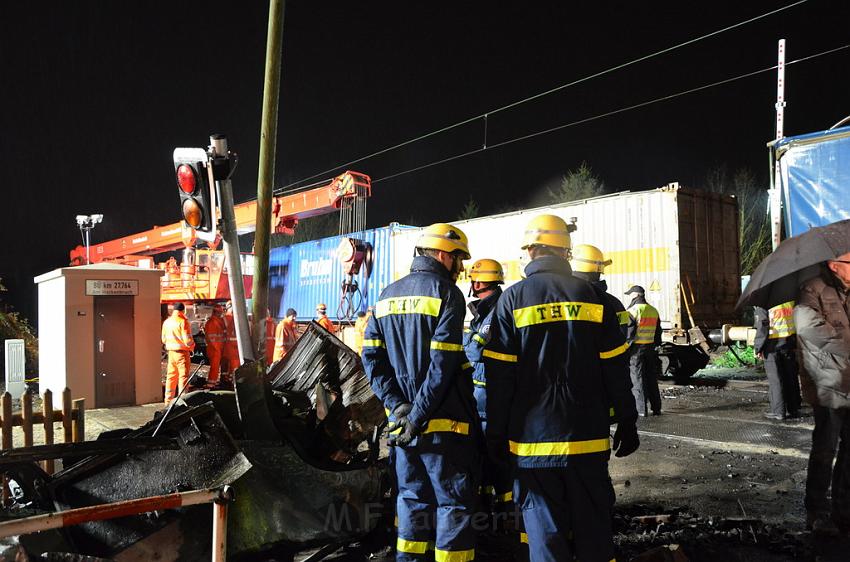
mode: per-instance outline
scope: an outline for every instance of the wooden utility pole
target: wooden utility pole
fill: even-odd
[[[283,0],[270,0],[262,115],[257,194],[257,212],[254,248],[253,307],[253,341],[258,368],[265,374],[266,339],[265,334],[265,325],[268,314],[268,281],[271,215],[271,205],[273,196],[279,91],[281,68],[283,24],[285,7]]]

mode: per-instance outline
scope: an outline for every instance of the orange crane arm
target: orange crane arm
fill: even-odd
[[[369,176],[358,172],[346,171],[326,185],[296,193],[273,198],[271,232],[291,234],[298,220],[329,213],[339,208],[346,199],[371,196],[371,181]],[[193,230],[181,222],[159,227],[92,246],[90,252],[92,263],[116,260],[132,255],[152,255],[193,246],[196,241]],[[234,206],[238,234],[249,233],[255,231],[257,204],[255,200]],[[86,264],[86,250],[82,245],[70,251],[70,264],[74,266]]]

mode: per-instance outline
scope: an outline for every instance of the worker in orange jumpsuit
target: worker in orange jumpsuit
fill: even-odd
[[[232,303],[228,301],[224,319],[226,328],[226,340],[224,356],[225,360],[225,364],[228,372],[233,373],[241,364],[233,315]]]
[[[207,379],[210,386],[216,386],[219,382],[219,378],[226,339],[226,328],[224,319],[222,318],[223,310],[221,306],[217,304],[214,305],[212,314],[205,324],[204,330],[206,343],[206,352],[209,362],[209,370]]]
[[[265,323],[265,339],[266,343],[265,350],[265,357],[267,366],[272,364],[275,344],[275,331],[276,325],[274,319],[271,314],[269,309]]]
[[[333,323],[327,315],[327,309],[326,304],[322,303],[317,305],[316,309],[317,317],[315,321],[329,332],[335,335],[336,329]]]
[[[165,402],[170,403],[187,384],[191,365],[191,354],[194,349],[195,343],[192,337],[190,325],[184,313],[185,306],[182,302],[174,303],[172,314],[162,323],[161,340],[168,353],[168,358],[165,397]]]
[[[275,332],[275,346],[272,361],[276,362],[283,358],[287,352],[289,352],[294,345],[298,337],[296,320],[297,312],[292,307],[286,310],[286,315],[277,326]]]
[[[354,348],[359,355],[362,351],[363,341],[367,325],[372,315],[372,307],[370,306],[366,312],[360,311],[357,315],[354,326],[355,331],[354,338]]]

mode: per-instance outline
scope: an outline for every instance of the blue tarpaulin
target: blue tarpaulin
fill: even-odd
[[[777,142],[775,147],[780,166],[781,185],[785,214],[786,235],[790,237],[804,232],[814,226],[821,226],[850,217],[850,126],[831,130],[784,138]]]

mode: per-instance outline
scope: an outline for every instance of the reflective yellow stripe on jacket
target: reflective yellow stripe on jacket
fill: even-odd
[[[449,351],[460,352],[464,351],[462,344],[458,344],[447,342],[443,342],[431,340],[430,345],[430,349],[445,351]]]
[[[510,452],[517,456],[563,456],[593,453],[608,451],[610,448],[610,442],[609,438],[578,441],[555,442],[522,443],[509,441],[509,446]]]
[[[394,297],[380,300],[375,304],[374,317],[381,318],[385,316],[399,314],[422,314],[435,317],[439,316],[442,303],[442,299],[436,297],[424,296],[408,296],[404,297]]]
[[[770,325],[768,339],[775,339],[786,338],[796,334],[796,329],[793,316],[793,309],[795,305],[795,301],[788,301],[769,309],[768,315]]]
[[[469,423],[455,420],[440,418],[428,420],[425,429],[420,433],[424,434],[429,433],[445,432],[456,433],[462,435],[469,435],[469,431],[470,427]],[[400,434],[401,428],[391,431],[390,434]],[[385,413],[388,418],[390,415],[390,411],[385,408]]]
[[[600,359],[609,359],[621,355],[627,351],[629,347],[629,343],[625,343],[618,347],[611,350],[599,353]]]
[[[586,321],[601,324],[603,316],[603,305],[594,303],[574,302],[556,302],[554,303],[544,303],[513,310],[515,326],[519,328],[552,322],[577,321]]]
[[[483,356],[502,361],[507,362],[511,362],[515,363],[519,360],[517,355],[507,354],[500,353],[485,349],[482,353]]]

